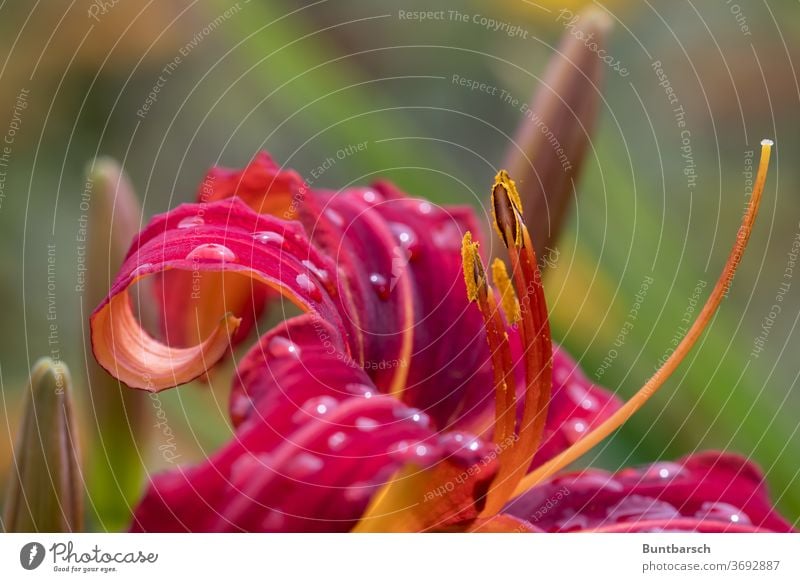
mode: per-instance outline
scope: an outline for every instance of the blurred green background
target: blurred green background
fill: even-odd
[[[89,489],[99,499],[120,483],[95,476],[92,468],[110,454],[97,441],[87,388],[86,317],[76,293],[77,237],[86,163],[100,154],[121,159],[144,205],[144,219],[192,198],[207,167],[217,162],[239,167],[263,148],[319,186],[338,188],[387,176],[408,192],[441,202],[479,205],[523,115],[497,97],[452,83],[453,74],[487,83],[527,100],[565,28],[556,20],[561,7],[575,9],[586,2],[368,1],[201,1],[93,3],[53,0],[45,6],[16,2],[0,6],[0,134],[17,117],[0,200],[0,298],[2,302],[0,482],[7,477],[24,384],[35,358],[55,354],[71,367],[77,390]],[[800,518],[800,397],[796,391],[800,366],[800,270],[787,277],[792,244],[800,232],[798,133],[800,5],[796,2],[616,1],[604,5],[617,21],[608,52],[629,71],[627,77],[607,69],[599,121],[568,223],[558,243],[558,263],[546,280],[555,336],[580,362],[589,376],[622,395],[631,395],[652,372],[678,332],[697,284],[712,287],[733,241],[744,206],[751,156],[764,136],[775,138],[776,147],[762,211],[733,288],[706,335],[663,392],[587,461],[607,468],[681,456],[702,448],[726,448],[751,457],[765,470],[773,497],[791,521]],[[182,462],[200,459],[228,438],[225,373],[212,377],[212,388],[193,386],[167,392],[146,407],[144,428],[155,425],[161,406],[175,434]],[[651,63],[659,60],[685,112],[697,177],[696,188],[688,188],[680,129]],[[89,501],[90,528],[121,528],[143,475],[117,501]],[[440,10],[467,13],[468,21],[412,21],[398,11]],[[338,161],[317,181],[310,172],[342,147],[367,141],[367,149]],[[136,459],[150,472],[164,466],[157,433]],[[475,14],[521,27],[513,37],[475,22]],[[641,310],[629,334],[618,340],[629,311],[638,302]],[[55,256],[54,292],[48,297],[48,251]],[[643,299],[635,297],[647,277],[654,279]],[[141,110],[157,84],[160,90],[147,111]],[[756,338],[763,337],[763,352],[752,354]],[[782,282],[790,285],[778,302]],[[781,314],[768,317],[777,302]]]

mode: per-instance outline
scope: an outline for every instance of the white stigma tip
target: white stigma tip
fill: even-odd
[[[774,141],[770,139],[764,139],[761,141],[761,145],[764,146],[770,146],[770,147],[774,145]]]

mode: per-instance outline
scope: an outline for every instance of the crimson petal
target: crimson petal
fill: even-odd
[[[581,530],[604,531],[763,531],[786,532],[792,531],[790,524],[780,516],[770,503],[761,472],[751,463],[739,456],[718,452],[707,452],[686,457],[676,463],[660,462],[641,469],[625,469],[615,474],[595,469],[562,475],[525,493],[507,507],[507,513],[529,520],[534,526],[549,531],[574,531]]]
[[[189,381],[205,372],[223,355],[229,341],[223,332],[231,333],[239,322],[222,313],[197,313],[196,317],[224,318],[208,341],[191,348],[178,349],[162,344],[148,335],[134,318],[127,294],[129,286],[142,277],[170,270],[188,271],[193,277],[202,278],[205,273],[224,273],[225,277],[241,276],[251,278],[278,291],[303,310],[313,312],[335,325],[342,336],[347,335],[337,307],[324,278],[335,272],[333,265],[310,245],[299,223],[287,222],[268,215],[259,215],[234,198],[206,205],[187,204],[154,218],[134,242],[106,299],[99,305],[91,316],[92,344],[97,361],[111,373],[132,387],[155,391]]]
[[[291,319],[268,334],[244,359],[232,398],[233,415],[237,424],[236,438],[202,465],[156,477],[135,512],[134,531],[348,531],[364,511],[371,495],[408,461],[435,462],[442,451],[423,414],[393,398],[381,395],[364,372],[326,339],[337,335],[336,328],[310,314]]]

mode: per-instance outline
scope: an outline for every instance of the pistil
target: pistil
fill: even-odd
[[[615,413],[604,422],[570,447],[523,478],[513,493],[513,497],[517,497],[550,477],[585,454],[623,424],[651,398],[663,385],[680,364],[695,344],[711,320],[727,292],[750,237],[761,199],[766,179],[772,144],[772,140],[763,140],[760,161],[753,191],[734,244],[721,275],[703,308],[683,339],[659,370]]]

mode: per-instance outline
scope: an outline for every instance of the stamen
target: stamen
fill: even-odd
[[[492,262],[492,274],[493,282],[500,292],[501,296],[501,304],[508,319],[508,323],[512,325],[518,323],[521,317],[519,304],[512,284],[507,272],[505,263],[501,260],[497,258]]]
[[[522,215],[522,208],[521,199],[514,182],[505,170],[501,170],[496,177],[492,192],[492,203],[493,223],[496,230],[506,246],[511,246],[509,241],[513,241],[515,246],[519,247],[522,243],[521,231],[519,222]]]
[[[586,453],[622,425],[654,395],[680,364],[695,344],[711,320],[725,295],[748,242],[758,210],[766,179],[772,144],[772,140],[762,140],[761,157],[752,194],[734,245],[723,270],[709,298],[690,329],[672,354],[658,371],[646,382],[643,387],[615,413],[599,426],[567,449],[526,476],[519,484],[511,497],[517,497],[542,482]]]
[[[521,337],[524,350],[523,359],[525,367],[526,383],[524,406],[517,439],[509,449],[509,454],[500,456],[498,473],[487,495],[487,502],[480,516],[486,517],[499,512],[526,473],[541,443],[549,404],[552,384],[552,348],[547,311],[542,283],[535,252],[521,213],[513,201],[518,195],[513,183],[505,172],[499,172],[493,192],[496,207],[505,198],[495,195],[499,192],[512,193],[505,197],[513,213],[516,232],[515,244],[509,246],[514,286],[519,297],[521,320]]]
[[[483,265],[477,250],[479,244],[472,242],[471,234],[467,231],[462,242],[462,255],[464,274],[470,301],[476,301],[484,320],[494,376],[495,394],[495,421],[494,442],[500,446],[514,433],[516,417],[515,395],[516,391],[513,373],[513,361],[503,319],[492,290],[486,283],[486,277]],[[475,287],[471,293],[470,286]]]
[[[478,292],[480,288],[486,285],[486,279],[478,252],[478,243],[473,241],[471,232],[467,231],[464,236],[462,242],[462,265],[467,292],[468,301],[476,301],[478,297]]]

